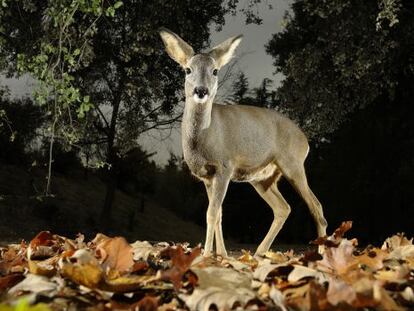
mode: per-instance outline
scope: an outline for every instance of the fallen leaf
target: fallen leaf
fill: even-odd
[[[334,239],[338,240],[343,238],[344,234],[352,228],[352,221],[345,221],[341,223],[340,227],[339,227],[334,231],[333,236]]]
[[[387,291],[383,288],[381,286],[378,282],[375,282],[373,288],[373,294],[374,298],[379,304],[383,310],[392,311],[402,311],[406,310],[402,307],[397,305],[397,304],[393,298],[389,295]]]
[[[140,300],[137,304],[137,307],[139,311],[156,311],[158,308],[158,297],[146,296]]]
[[[288,263],[284,264],[272,264],[270,260],[269,259],[265,259],[265,260],[260,261],[258,266],[255,270],[253,274],[253,277],[258,280],[262,282],[266,281],[266,280],[271,273],[277,275],[281,277],[287,277],[288,274],[292,271],[293,267],[289,264]]]
[[[353,242],[345,239],[344,238],[336,248],[327,248],[323,255],[323,259],[317,262],[318,271],[327,272],[339,275],[345,274],[352,269],[354,269],[358,266],[358,262],[353,254],[355,248]]]
[[[59,256],[54,256],[43,261],[39,260],[28,260],[28,264],[29,270],[31,273],[50,277],[54,275],[56,273],[56,269],[55,265],[56,265],[59,259]]]
[[[281,310],[283,311],[287,311],[287,309],[285,306],[285,300],[283,295],[281,291],[279,291],[273,284],[272,286],[269,293],[269,297],[275,305],[276,306]]]
[[[146,286],[150,283],[159,280],[159,276],[149,276],[145,275],[141,276],[137,276],[131,275],[133,276],[121,276],[117,278],[109,279],[105,279],[98,283],[97,287],[102,290],[119,293],[132,292],[137,290]]]
[[[331,236],[327,236],[319,237],[315,240],[310,243],[313,244],[321,246],[324,246],[328,248],[337,247],[340,243],[343,238],[343,235],[352,228],[352,221],[345,221],[337,228]]]
[[[48,258],[54,256],[59,250],[59,249],[63,244],[64,240],[58,236],[53,234],[48,231],[42,231],[33,238],[29,244],[27,251],[27,256],[29,260],[42,259]]]
[[[195,310],[206,311],[211,310],[211,306],[215,305],[218,310],[231,310],[236,303],[240,304],[244,306],[249,300],[254,298],[254,293],[244,288],[226,289],[215,287],[210,287],[205,289],[195,289],[191,296],[185,297],[179,296],[184,300],[186,304],[191,310]]]
[[[218,310],[229,310],[237,303],[243,306],[250,300],[255,297],[255,293],[252,289],[251,284],[252,279],[249,273],[243,273],[231,269],[220,267],[213,267],[199,268],[192,269],[198,278],[198,285],[191,295],[180,294],[179,296],[191,310],[209,310],[212,305],[216,306]]]
[[[148,260],[148,257],[153,256],[155,257],[159,255],[160,251],[160,249],[158,249],[152,246],[149,242],[145,241],[137,241],[132,244],[131,245],[133,253],[133,259],[136,260],[144,260],[144,261]]]
[[[18,273],[20,274],[11,274],[1,277],[0,278],[0,295],[6,290],[15,285],[25,278],[23,275],[23,274]]]
[[[78,284],[91,288],[97,288],[101,282],[104,276],[104,272],[91,252],[86,250],[77,250],[72,257],[63,258],[59,261],[59,265],[61,274],[68,278],[72,281]]]
[[[229,266],[235,269],[240,271],[245,270],[249,270],[256,265],[257,265],[257,260],[255,264],[253,261],[249,262],[243,262],[239,260],[241,259],[236,259],[229,257],[230,258],[226,258],[220,263],[224,266]]]
[[[32,274],[27,274],[25,279],[10,289],[8,292],[11,295],[15,295],[19,294],[23,292],[29,292],[33,293],[37,295],[42,295],[46,296],[51,297],[56,294],[58,290],[61,285],[58,284],[54,278],[50,279],[46,277]]]
[[[289,273],[287,281],[292,282],[296,282],[302,279],[307,278],[315,278],[321,283],[327,280],[327,279],[323,273],[314,269],[307,267],[299,265],[293,265],[293,270]]]
[[[116,237],[112,238],[102,239],[96,246],[96,251],[100,253],[102,259],[103,265],[104,270],[112,269],[121,272],[126,272],[130,270],[134,264],[132,248],[126,240],[122,237]]]
[[[289,261],[292,257],[293,253],[286,253],[278,252],[268,251],[264,254],[264,258],[266,258],[270,259],[272,263],[278,264],[281,263],[285,263]]]
[[[289,307],[293,307],[294,310],[308,311],[319,310],[333,310],[332,306],[328,303],[326,296],[326,291],[323,286],[319,284],[314,281],[311,281],[307,283],[300,283],[297,287],[293,286],[283,291],[283,295],[285,296],[286,305]]]
[[[26,247],[24,243],[19,245],[15,244],[10,245],[5,249],[1,252],[0,263],[0,275],[6,275],[10,273],[20,273],[24,272],[24,271],[27,266],[26,251]]]
[[[384,265],[383,261],[386,257],[387,259],[388,254],[387,252],[381,249],[377,248],[372,248],[364,250],[361,254],[360,254],[355,257],[359,264],[363,266],[363,268],[367,267],[371,269],[371,271],[375,271],[381,269]]]
[[[170,302],[166,303],[163,304],[158,307],[158,311],[168,311],[177,310],[178,306],[179,303],[178,303],[177,299],[173,298]]]
[[[386,239],[383,244],[381,248],[382,250],[386,250],[390,252],[402,246],[406,246],[413,245],[413,238],[409,239],[402,233],[398,233]]]
[[[401,294],[402,297],[408,302],[414,303],[414,292],[412,287],[406,287],[402,293]]]
[[[326,294],[328,302],[334,306],[338,305],[340,303],[347,303],[348,305],[352,305],[354,301],[357,297],[355,290],[353,287],[342,280],[338,278],[330,278],[329,283],[327,294]]]
[[[171,247],[165,250],[164,255],[171,258],[172,265],[171,268],[161,273],[161,280],[168,280],[172,282],[177,291],[182,285],[182,278],[185,273],[189,268],[194,259],[201,254],[201,249],[202,248],[198,247],[192,250],[189,254],[185,254],[183,249],[180,244],[176,247]]]

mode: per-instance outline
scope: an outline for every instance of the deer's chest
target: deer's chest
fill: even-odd
[[[208,149],[204,146],[200,140],[187,139],[183,141],[183,151],[184,159],[193,175],[201,179],[211,179],[217,172],[218,165],[217,164],[217,159],[213,159]]]

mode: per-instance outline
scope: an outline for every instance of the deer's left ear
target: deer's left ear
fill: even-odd
[[[215,59],[219,69],[225,65],[229,62],[233,55],[235,50],[240,43],[242,39],[243,35],[237,35],[239,36],[232,37],[221,43],[213,48],[208,54]]]

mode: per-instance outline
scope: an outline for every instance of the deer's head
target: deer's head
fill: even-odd
[[[218,86],[218,71],[230,61],[236,48],[241,41],[242,37],[241,35],[229,38],[206,53],[195,54],[193,48],[176,34],[165,28],[161,28],[160,33],[161,37],[165,45],[168,55],[174,60],[184,69],[186,75],[185,80],[185,94],[187,98],[192,98],[195,103],[202,104],[213,100],[216,94]]]

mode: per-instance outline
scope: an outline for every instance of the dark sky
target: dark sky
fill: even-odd
[[[272,34],[280,31],[283,27],[283,18],[285,13],[289,8],[292,0],[263,0],[263,3],[259,5],[259,14],[263,21],[262,25],[245,25],[245,16],[241,14],[234,16],[230,15],[226,17],[226,22],[223,28],[220,32],[215,31],[214,25],[212,25],[211,46],[218,44],[229,37],[241,34],[245,35],[243,40],[236,52],[236,56],[244,55],[237,60],[236,72],[240,70],[246,74],[250,83],[250,87],[257,87],[265,77],[270,78],[274,81],[274,87],[278,86],[282,77],[281,75],[276,76],[273,74],[275,69],[272,63],[272,59],[265,51],[265,45],[270,39]],[[177,154],[181,154],[181,149],[179,125],[170,133],[151,132],[145,135],[141,140],[144,146],[149,152],[158,152],[154,157],[158,164],[165,164],[171,151]],[[0,75],[0,84],[6,84],[9,86],[12,96],[20,96],[30,94],[34,81],[26,77],[19,79],[12,79],[6,80]],[[240,6],[244,6],[247,0],[241,0]],[[269,3],[274,8],[270,10],[268,7]]]

